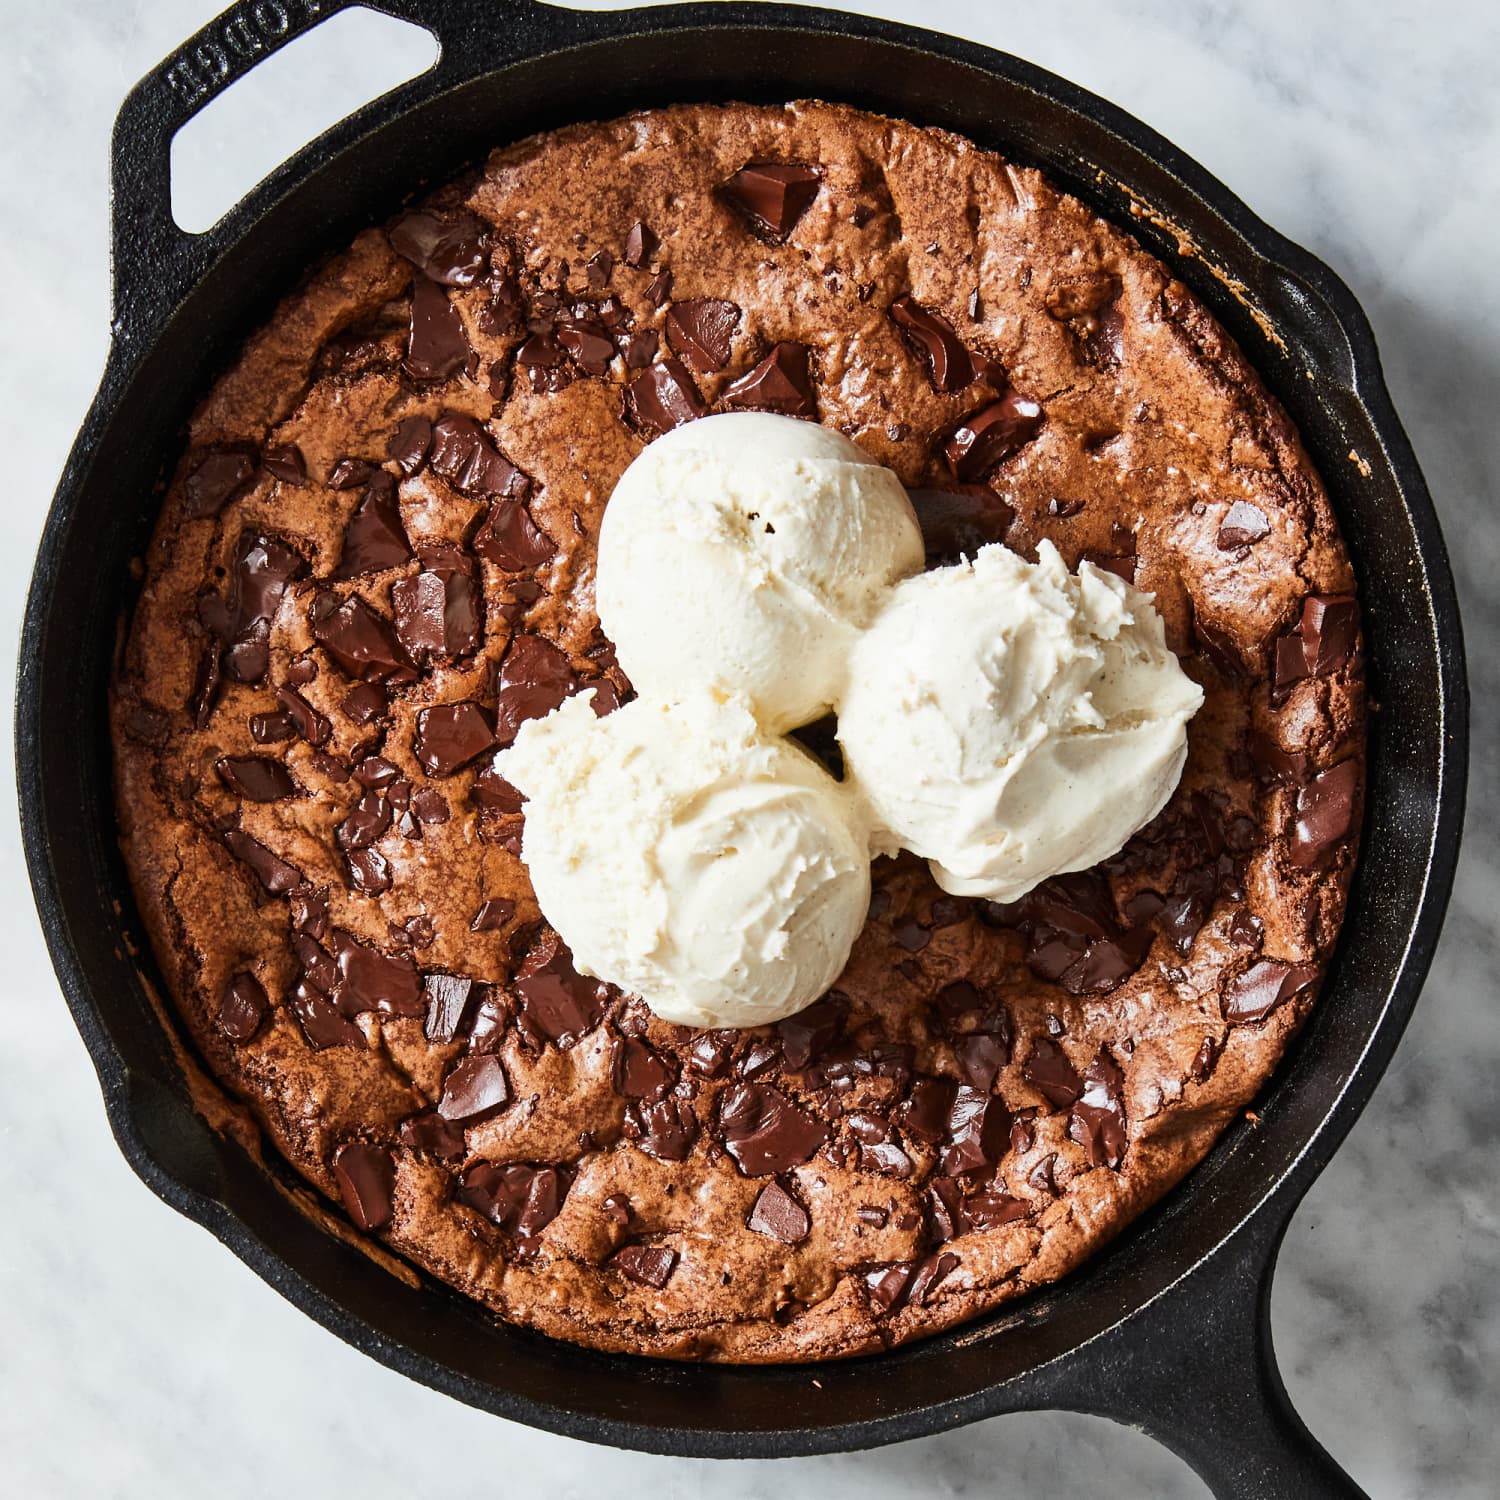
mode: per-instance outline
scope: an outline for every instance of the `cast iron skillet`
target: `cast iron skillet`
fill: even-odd
[[[1267,228],[1206,172],[1119,109],[1021,61],[962,41],[831,11],[727,3],[584,15],[519,0],[363,0],[432,29],[442,45],[437,66],[344,121],[271,175],[212,230],[195,238],[176,229],[169,214],[169,140],[194,111],[266,53],[352,0],[245,0],[190,40],[132,91],[118,118],[113,147],[114,338],[101,387],[67,464],[46,525],[28,604],[19,674],[17,734],[23,835],[38,907],[63,989],[100,1075],[111,1125],[132,1167],[170,1205],[204,1225],[274,1287],[341,1337],[409,1376],[501,1416],[585,1439],[670,1454],[771,1457],[861,1448],[943,1430],[995,1413],[1052,1406],[1097,1413],[1143,1428],[1182,1454],[1221,1496],[1279,1497],[1358,1494],[1291,1410],[1269,1346],[1268,1303],[1272,1266],[1287,1218],[1365,1104],[1407,1021],[1435,944],[1456,858],[1464,794],[1467,710],[1459,620],[1444,547],[1424,482],[1384,388],[1370,328],[1348,291],[1327,268]],[[198,1118],[146,986],[153,974],[115,841],[105,700],[132,557],[140,555],[187,414],[214,371],[312,259],[396,207],[397,195],[539,128],[675,100],[782,100],[800,95],[838,99],[951,128],[1041,167],[1160,254],[1229,326],[1298,423],[1329,485],[1360,575],[1375,702],[1364,847],[1337,961],[1321,1003],[1265,1097],[1167,1201],[1061,1286],[952,1332],[888,1354],[817,1367],[713,1368],[603,1356],[495,1324],[467,1299],[427,1279],[410,1286],[300,1212],[273,1174]]]

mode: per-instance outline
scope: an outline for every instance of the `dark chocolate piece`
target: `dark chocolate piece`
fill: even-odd
[[[1270,525],[1264,513],[1256,506],[1244,501],[1235,501],[1230,507],[1221,524],[1217,538],[1217,544],[1221,550],[1232,550],[1251,545],[1269,535]]]
[[[661,242],[656,234],[643,221],[636,221],[627,234],[622,258],[627,266],[638,268],[655,258]]]
[[[240,497],[253,484],[256,473],[255,463],[247,453],[211,447],[204,451],[183,482],[184,513],[187,519],[203,519],[217,516],[231,501]]]
[[[670,357],[651,366],[625,387],[626,410],[637,427],[661,434],[707,414],[708,409],[683,363],[678,359]]]
[[[803,1110],[772,1084],[742,1083],[725,1090],[718,1102],[718,1130],[724,1146],[745,1176],[775,1175],[808,1160],[827,1138],[827,1124]]]
[[[675,1083],[676,1069],[672,1062],[643,1040],[636,1037],[616,1038],[612,1054],[612,1083],[615,1094],[628,1099],[648,1099],[660,1096]]]
[[[787,1245],[798,1245],[810,1235],[811,1222],[808,1210],[780,1181],[773,1180],[764,1187],[757,1198],[747,1221],[747,1227],[752,1231],[766,1236]]]
[[[429,463],[432,470],[461,493],[472,498],[493,497],[524,498],[530,487],[530,479],[501,453],[478,422],[466,415],[445,412],[435,424]]]
[[[419,381],[438,381],[448,379],[465,368],[470,361],[472,350],[457,308],[450,303],[440,284],[424,277],[416,280],[413,287],[405,369],[412,379]]]
[[[722,191],[727,200],[765,237],[778,241],[784,240],[815,199],[820,185],[820,174],[810,166],[792,163],[767,162],[747,164],[723,185]]]
[[[485,712],[478,703],[464,702],[459,704],[434,706],[420,711],[417,717],[417,730],[413,745],[413,754],[429,776],[439,777],[451,775],[470,763],[495,745],[495,737]]]
[[[261,464],[264,470],[281,483],[296,486],[306,483],[307,473],[305,460],[298,446],[289,444],[264,450],[261,457]]]
[[[945,1174],[954,1176],[996,1165],[1008,1147],[1010,1116],[1007,1107],[998,1097],[966,1085],[957,1090],[948,1114],[948,1141],[943,1152],[942,1165]]]
[[[408,477],[414,475],[425,465],[433,440],[433,424],[427,417],[417,415],[402,418],[387,446],[388,455]]]
[[[242,971],[234,975],[224,990],[216,1017],[219,1028],[231,1040],[242,1043],[251,1039],[259,1029],[268,1010],[268,1001],[265,990],[256,977],[247,971]]]
[[[406,213],[390,227],[388,235],[392,247],[433,281],[457,287],[472,287],[485,275],[488,265],[485,227],[478,221],[466,216],[448,222],[424,211]]]
[[[252,756],[224,756],[215,761],[215,770],[228,788],[242,799],[259,803],[267,803],[300,795],[300,790],[281,761],[270,757]]]
[[[471,1008],[475,990],[474,982],[466,977],[430,972],[423,976],[423,988],[426,1007],[424,1034],[428,1040],[437,1043],[449,1043],[459,1035]]]
[[[957,392],[972,383],[976,375],[974,362],[955,330],[945,319],[916,303],[910,295],[904,295],[893,301],[888,315],[924,362],[934,389],[941,393]]]
[[[776,344],[766,356],[725,390],[722,397],[723,404],[731,408],[769,411],[782,415],[816,420],[818,410],[815,390],[809,366],[809,351],[804,344],[785,341]]]
[[[1293,834],[1288,857],[1293,866],[1309,868],[1326,863],[1351,833],[1360,782],[1360,763],[1351,757],[1315,775],[1297,793]]]
[[[943,455],[953,475],[963,482],[977,482],[986,478],[1001,462],[1017,453],[1038,434],[1044,423],[1043,410],[1037,402],[1010,389],[999,399],[969,414],[962,421],[943,445]]]
[[[665,328],[669,345],[688,367],[700,374],[715,373],[723,369],[730,357],[733,337],[741,320],[741,310],[737,304],[725,300],[702,297],[673,304],[666,315]]]
[[[557,935],[550,932],[526,957],[512,985],[525,1017],[541,1036],[559,1045],[568,1046],[601,1021],[604,1008],[603,988],[599,981],[579,975],[573,965],[570,951]]]
[[[537,635],[521,632],[512,637],[497,675],[494,742],[503,748],[511,744],[523,722],[549,714],[580,686],[566,655],[556,646]]]
[[[1221,1005],[1225,1020],[1239,1024],[1261,1021],[1316,982],[1319,972],[1318,966],[1311,964],[1292,964],[1272,959],[1262,959],[1234,978],[1223,991]]]
[[[482,1214],[499,1227],[514,1233],[524,1241],[539,1235],[558,1213],[571,1182],[557,1167],[516,1162],[499,1165],[478,1161],[463,1173],[457,1195],[459,1200]]]
[[[305,882],[301,872],[278,856],[250,835],[239,829],[232,829],[224,835],[224,842],[231,852],[251,869],[267,892],[274,895],[285,894]]]
[[[402,566],[414,556],[401,517],[395,482],[383,469],[373,473],[363,498],[346,526],[340,561],[332,576],[339,581]]]
[[[313,637],[348,676],[372,683],[394,683],[410,681],[415,675],[409,660],[401,649],[390,622],[376,612],[358,595],[354,595],[324,614],[315,606],[312,621]]]
[[[506,571],[522,571],[543,567],[552,561],[557,550],[551,538],[539,527],[525,503],[517,499],[499,499],[494,502],[488,515],[473,540],[474,551]]]
[[[616,1251],[608,1263],[639,1284],[658,1290],[665,1288],[676,1266],[677,1253],[668,1247],[657,1245],[627,1244]]]
[[[1071,1139],[1083,1146],[1090,1166],[1119,1169],[1126,1147],[1126,1120],[1123,1097],[1124,1075],[1107,1048],[1101,1048],[1086,1072],[1084,1091],[1073,1106],[1068,1123],[1068,1132]]]
[[[384,1148],[361,1142],[349,1142],[339,1147],[334,1154],[333,1167],[338,1187],[345,1206],[357,1226],[365,1231],[374,1231],[388,1223],[392,1215],[395,1180],[394,1164],[390,1152]]]
[[[480,1122],[500,1112],[509,1101],[509,1089],[500,1059],[492,1054],[464,1057],[447,1074],[437,1109],[440,1116],[451,1122],[467,1124]]]
[[[445,1119],[435,1110],[427,1110],[403,1120],[398,1127],[398,1138],[408,1149],[446,1161],[461,1161],[466,1153],[466,1145],[463,1128]]]
[[[1032,1049],[1022,1066],[1022,1076],[1057,1108],[1064,1108],[1072,1105],[1083,1092],[1083,1082],[1062,1048],[1050,1038],[1039,1037],[1034,1040]]]

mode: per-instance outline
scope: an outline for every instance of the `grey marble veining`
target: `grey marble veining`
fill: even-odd
[[[1377,1096],[1296,1217],[1283,1253],[1272,1313],[1288,1387],[1311,1427],[1374,1497],[1489,1497],[1500,1493],[1500,915],[1500,500],[1500,279],[1493,262],[1500,231],[1500,13],[1486,0],[1257,1],[1079,0],[1067,8],[1000,6],[989,0],[867,0],[866,8],[1008,48],[1115,100],[1199,158],[1275,226],[1321,255],[1347,279],[1373,319],[1395,398],[1424,464],[1449,536],[1465,605],[1475,703],[1474,767],[1465,857],[1446,934],[1420,1009]],[[112,1147],[89,1064],[60,999],[29,907],[8,780],[0,813],[1,990],[7,1022],[0,1060],[0,1434],[6,1493],[30,1497],[309,1493],[493,1495],[545,1479],[552,1495],[771,1496],[1202,1496],[1206,1491],[1181,1463],[1136,1433],[1062,1413],[1009,1417],[871,1455],[719,1466],[606,1452],[497,1422],[416,1387],[349,1350],[278,1298],[213,1240],[154,1201]],[[0,654],[10,672],[24,584],[47,499],[102,364],[108,319],[105,196],[108,129],[122,94],[142,72],[218,8],[217,0],[0,0],[8,45],[0,55],[0,285],[4,285],[0,396],[6,432]],[[287,68],[275,115],[311,131],[310,63]],[[267,164],[229,121],[219,136],[227,172]]]

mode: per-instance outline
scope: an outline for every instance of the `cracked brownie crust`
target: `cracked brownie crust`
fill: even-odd
[[[822,103],[682,107],[523,141],[314,271],[250,340],[198,409],[154,534],[112,701],[122,844],[159,963],[198,1048],[286,1158],[369,1234],[510,1320],[602,1349],[732,1361],[803,1360],[875,1350],[953,1324],[1069,1271],[1178,1180],[1266,1080],[1312,1002],[1344,909],[1363,790],[1364,705],[1355,582],[1324,491],[1292,428],[1225,333],[1159,262],[1040,177],[954,136]],[[646,440],[705,411],[750,407],[815,418],[849,435],[912,488],[934,562],[997,539],[1030,556],[1043,536],[1155,593],[1172,645],[1205,692],[1182,785],[1163,815],[1098,870],[1054,880],[1011,908],[943,896],[916,860],[878,862],[870,920],[834,993],[775,1028],[698,1034],[655,1020],[638,1000],[579,977],[540,915],[518,854],[523,809],[489,762],[522,722],[588,686],[604,713],[630,695],[593,612],[594,543],[610,488]]]

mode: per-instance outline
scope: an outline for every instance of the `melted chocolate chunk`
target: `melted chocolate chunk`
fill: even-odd
[[[300,790],[281,761],[269,757],[249,756],[232,757],[224,756],[215,761],[215,769],[227,787],[239,797],[253,802],[267,803],[300,795]]]
[[[363,498],[346,526],[340,561],[332,576],[341,580],[402,566],[410,560],[413,554],[401,517],[395,482],[383,469],[373,473]]]
[[[1004,396],[966,416],[943,445],[943,455],[953,476],[963,482],[981,482],[1004,460],[1010,458],[1036,437],[1045,421],[1041,405],[1011,389]]]
[[[451,1122],[467,1124],[478,1123],[499,1113],[509,1101],[509,1087],[499,1058],[492,1055],[479,1055],[462,1058],[447,1074],[437,1109],[439,1116]]]
[[[1003,541],[1014,519],[1014,510],[986,486],[973,485],[947,490],[918,489],[908,492],[922,532],[928,568],[946,566],[974,556],[982,546]]]
[[[929,1255],[915,1265],[905,1295],[906,1305],[917,1306],[925,1305],[939,1284],[959,1266],[960,1258],[949,1251]]]
[[[367,1010],[387,1016],[423,1016],[427,1009],[421,978],[414,963],[408,957],[386,955],[361,943],[342,930],[334,930],[334,958],[337,975],[330,997],[344,1014],[351,1017]]]
[[[557,341],[570,359],[587,375],[601,377],[607,373],[616,353],[614,342],[603,325],[588,319],[570,319],[559,322],[556,332]]]
[[[1356,759],[1349,759],[1315,775],[1298,791],[1295,810],[1296,816],[1288,858],[1294,866],[1309,868],[1326,863],[1352,831],[1360,780],[1360,765]]]
[[[267,449],[262,453],[261,462],[263,469],[275,479],[284,484],[298,486],[306,483],[307,473],[305,460],[298,446],[290,444]]]
[[[825,1123],[801,1109],[772,1084],[742,1083],[726,1090],[718,1100],[718,1131],[725,1148],[746,1176],[772,1176],[807,1161],[828,1137]]]
[[[1306,990],[1318,979],[1318,965],[1291,964],[1272,959],[1262,959],[1232,980],[1223,993],[1221,1005],[1224,1018],[1232,1023],[1241,1024],[1262,1021],[1281,1006]]]
[[[1249,754],[1261,782],[1276,782],[1284,785],[1300,787],[1307,777],[1309,758],[1303,751],[1286,751],[1269,735],[1254,730],[1250,735],[1248,743]]]
[[[784,1064],[790,1071],[800,1071],[819,1059],[843,1034],[848,1004],[834,992],[801,1011],[776,1023],[776,1032],[780,1042]],[[716,1037],[722,1033],[708,1033]]]
[[[666,316],[665,329],[669,345],[688,367],[700,374],[716,373],[724,368],[730,357],[733,337],[741,320],[741,310],[737,304],[725,300],[703,297],[672,304]]]
[[[972,383],[977,373],[972,358],[953,327],[942,317],[922,307],[908,294],[894,300],[889,310],[889,316],[924,362],[934,389],[941,393],[957,392]]]
[[[955,1085],[951,1079],[920,1075],[913,1081],[908,1097],[899,1110],[899,1123],[914,1137],[929,1144],[936,1144],[946,1134],[949,1114],[955,1095]]]
[[[251,869],[267,892],[274,895],[282,895],[305,883],[301,872],[240,829],[232,829],[224,835],[224,842],[231,852]]]
[[[642,1150],[661,1161],[678,1162],[686,1159],[699,1133],[699,1122],[691,1104],[685,1099],[672,1094],[661,1100],[628,1105],[621,1132]]]
[[[429,464],[432,470],[459,492],[471,498],[497,497],[524,498],[531,486],[528,477],[500,453],[478,422],[468,416],[447,412],[435,423]]]
[[[355,488],[367,482],[374,471],[372,465],[364,460],[352,457],[344,457],[338,461],[329,475],[327,483],[334,490],[343,491]]]
[[[1071,995],[1106,993],[1118,987],[1144,963],[1153,939],[1148,927],[1121,929],[1107,881],[1096,871],[1054,877],[1009,906],[988,903],[988,920],[1021,928],[1028,936],[1027,963],[1038,977],[1061,985]]]
[[[394,1164],[390,1152],[384,1148],[361,1142],[350,1142],[339,1147],[335,1152],[333,1164],[335,1177],[344,1205],[357,1226],[365,1231],[374,1231],[388,1223],[392,1215],[395,1180]]]
[[[727,1070],[738,1032],[727,1029],[699,1033],[693,1040],[688,1049],[688,1062],[693,1071],[705,1077],[714,1078],[721,1077]]]
[[[639,268],[654,258],[660,246],[660,239],[643,221],[636,221],[627,233],[622,259],[628,267]]]
[[[1064,1108],[1072,1105],[1083,1093],[1083,1081],[1061,1047],[1050,1038],[1038,1037],[1033,1040],[1032,1050],[1022,1065],[1022,1076],[1047,1098],[1054,1107]]]
[[[457,1194],[459,1200],[482,1214],[499,1227],[525,1240],[539,1235],[558,1213],[571,1183],[560,1168],[516,1162],[500,1165],[478,1161],[464,1172]]]
[[[481,932],[498,930],[506,925],[517,910],[514,901],[504,898],[495,898],[484,901],[476,911],[470,925],[470,931]]]
[[[421,572],[394,582],[391,589],[395,634],[402,648],[413,661],[423,664],[432,658],[454,660],[474,653],[484,641],[483,598],[473,561],[456,546],[440,545],[421,548]]]
[[[297,734],[296,726],[290,714],[284,711],[255,713],[249,717],[248,725],[252,738],[258,745],[281,743],[293,738]]]
[[[305,977],[295,987],[290,1000],[290,1005],[309,1046],[318,1052],[334,1045],[365,1048],[367,1044],[364,1034],[354,1022],[342,1014],[334,1003]]]
[[[633,1281],[656,1290],[662,1290],[667,1284],[677,1264],[677,1253],[669,1247],[656,1245],[628,1244],[621,1247],[611,1258],[608,1263]]]
[[[949,1111],[947,1123],[948,1140],[941,1159],[945,1175],[955,1176],[995,1165],[1008,1149],[1010,1122],[1009,1110],[999,1098],[966,1085],[958,1088]]]
[[[417,730],[413,745],[413,754],[429,776],[440,777],[451,775],[470,763],[495,745],[495,737],[484,710],[474,701],[423,709],[417,716]]]
[[[625,405],[627,413],[636,426],[646,431],[662,434],[707,414],[708,409],[683,363],[678,359],[670,357],[651,366],[625,387]]]
[[[375,848],[364,848],[350,853],[345,857],[351,887],[358,893],[370,896],[378,896],[389,890],[392,882],[389,861]]]
[[[1212,1036],[1205,1036],[1189,1068],[1189,1075],[1195,1081],[1201,1083],[1207,1081],[1211,1076],[1217,1064],[1220,1048],[1218,1041]]]
[[[814,201],[820,185],[820,174],[813,168],[803,164],[769,162],[747,164],[721,187],[725,198],[761,235],[776,241],[783,241]]]
[[[414,792],[411,801],[411,809],[424,825],[440,825],[449,821],[450,811],[447,802],[441,792],[434,788],[423,788]]]
[[[615,1094],[628,1099],[649,1099],[663,1095],[675,1082],[676,1069],[673,1063],[643,1040],[636,1037],[616,1038],[612,1054],[612,1083]]]
[[[372,789],[364,793],[335,830],[336,841],[341,849],[347,853],[368,849],[374,846],[389,828],[392,821],[392,811],[388,800]]]
[[[438,973],[428,973],[422,977],[425,1005],[424,1034],[429,1041],[442,1044],[452,1042],[460,1033],[469,1015],[476,990],[475,982],[465,977]]]
[[[1298,625],[1294,631],[1277,639],[1273,655],[1273,689],[1280,695],[1303,678],[1330,675],[1345,666],[1354,654],[1359,632],[1359,605],[1352,595],[1311,596],[1305,600]]]
[[[369,607],[360,596],[355,595],[324,612],[315,604],[312,620],[312,636],[348,676],[372,683],[400,683],[412,681],[415,675],[409,660],[401,649],[390,622]]]
[[[1085,1148],[1090,1167],[1106,1166],[1118,1170],[1126,1148],[1126,1120],[1123,1098],[1124,1074],[1106,1047],[1101,1049],[1086,1072],[1084,1091],[1073,1106],[1067,1127],[1070,1138]]]
[[[568,1046],[599,1023],[605,1010],[604,987],[596,980],[579,975],[573,965],[571,952],[555,933],[548,933],[526,957],[512,985],[527,1022],[544,1038],[561,1046]]]
[[[768,411],[787,416],[816,420],[818,411],[816,394],[809,366],[809,352],[805,344],[785,341],[776,344],[766,356],[725,390],[722,397],[723,404],[731,408]]]
[[[331,721],[308,702],[293,686],[281,686],[276,691],[276,698],[299,736],[314,747],[324,745],[332,735],[333,729]]]
[[[445,1161],[461,1161],[466,1153],[466,1143],[462,1128],[445,1119],[434,1110],[427,1110],[403,1120],[398,1127],[398,1139],[410,1150]]]
[[[1030,1216],[1034,1210],[1032,1204],[1023,1199],[1019,1199],[1000,1189],[987,1189],[974,1194],[961,1202],[962,1223],[967,1232],[986,1232]]]
[[[306,570],[303,558],[283,542],[248,531],[240,539],[233,570],[230,595],[215,630],[224,644],[223,671],[241,683],[256,683],[263,680],[269,667],[270,627],[290,583]]]
[[[990,1032],[976,1032],[954,1039],[953,1048],[958,1071],[965,1083],[976,1089],[988,1092],[1000,1070],[1010,1062],[1011,1045],[1009,1035]]]
[[[503,748],[511,744],[523,723],[549,714],[580,686],[565,654],[557,647],[539,636],[522,632],[513,636],[497,674],[495,743]]]
[[[217,516],[231,501],[240,497],[254,482],[257,469],[253,460],[247,453],[211,447],[204,451],[183,482],[184,513],[187,519],[202,519]]]
[[[514,499],[496,500],[473,541],[475,551],[505,571],[522,571],[543,567],[551,562],[557,550],[551,538],[538,525],[524,502]]]
[[[1230,507],[1221,524],[1217,539],[1217,546],[1222,550],[1232,550],[1252,545],[1270,533],[1270,525],[1264,513],[1256,506],[1244,501],[1235,501]]]
[[[446,380],[464,369],[471,359],[472,350],[459,313],[437,282],[420,277],[413,286],[405,368],[411,379],[419,381],[435,381]]]
[[[904,1296],[911,1280],[914,1263],[908,1261],[870,1268],[863,1274],[863,1280],[874,1309],[879,1313],[888,1313],[904,1303]]]
[[[807,1209],[790,1190],[774,1179],[764,1187],[758,1196],[747,1221],[747,1227],[752,1231],[766,1236],[787,1245],[798,1245],[810,1235],[811,1219]]]
[[[404,474],[409,477],[418,473],[426,462],[433,442],[433,424],[427,417],[417,415],[404,418],[399,422],[387,448],[388,456],[397,463]]]
[[[418,211],[405,214],[391,226],[388,235],[392,248],[417,267],[432,281],[458,287],[474,286],[487,272],[488,260],[485,229],[478,221],[467,216],[448,222],[428,213]]]
[[[268,1001],[265,990],[256,977],[247,971],[241,971],[232,978],[224,990],[216,1017],[218,1026],[225,1036],[234,1041],[243,1043],[253,1038],[263,1022],[268,1008]]]

